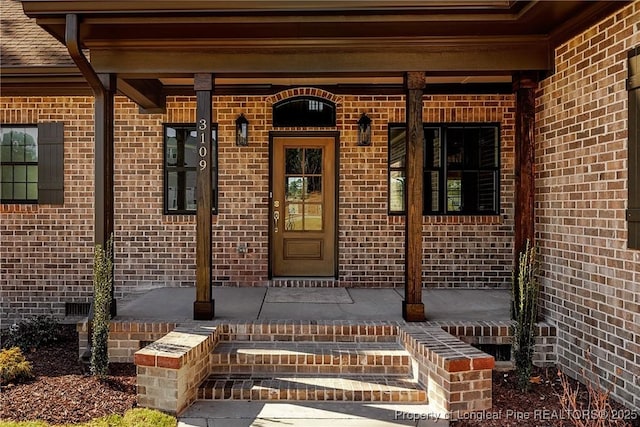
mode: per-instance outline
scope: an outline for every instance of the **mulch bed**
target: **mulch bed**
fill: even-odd
[[[135,366],[131,364],[110,364],[111,375],[103,380],[83,373],[77,354],[78,342],[74,325],[61,325],[62,339],[57,345],[28,353],[24,356],[32,363],[36,378],[25,384],[3,386],[0,395],[0,420],[42,420],[52,423],[76,423],[111,414],[121,414],[136,406],[136,389]],[[520,392],[516,386],[517,378],[513,372],[493,372],[493,406],[490,410],[469,414],[465,418],[451,423],[451,427],[516,427],[574,426],[563,414],[559,399],[562,387],[555,369],[539,369],[534,373],[540,380],[526,393]],[[640,420],[636,419],[619,425],[640,427]],[[615,411],[624,411],[623,407],[613,404]],[[571,387],[577,384],[571,380]],[[587,395],[583,391],[582,400]]]
[[[75,325],[61,325],[62,338],[55,346],[25,353],[25,358],[31,362],[36,379],[24,384],[3,386],[0,395],[0,420],[42,420],[52,423],[74,423],[85,422],[93,418],[111,414],[122,414],[136,405],[136,373],[134,364],[110,364],[110,376],[102,380],[96,377],[84,374],[81,366],[78,361],[78,339]]]

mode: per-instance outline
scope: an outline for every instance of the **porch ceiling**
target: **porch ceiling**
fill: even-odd
[[[397,93],[402,91],[403,72],[419,70],[427,73],[427,93],[492,93],[508,91],[512,73],[519,71],[552,72],[554,46],[624,6],[628,1],[450,0],[287,0],[271,1],[249,0],[220,1],[198,0],[76,0],[22,0],[24,13],[64,44],[66,14],[77,14],[79,18],[79,40],[82,48],[90,50],[91,65],[97,73],[118,74],[118,90],[135,101],[146,111],[160,111],[166,94],[193,94],[193,73],[213,73],[216,78],[216,93],[270,93],[292,85],[314,85],[338,92]],[[86,91],[87,85],[77,82],[79,74],[53,78],[16,67],[6,74],[5,87],[13,94],[45,89],[41,86],[50,83],[61,91]]]
[[[305,1],[291,0],[269,1],[246,0],[224,1],[192,0],[108,0],[104,1],[22,0],[25,13],[60,41],[64,42],[65,14],[72,13],[80,15],[80,43],[91,51],[91,62],[97,72],[129,73],[183,73],[204,72],[225,73],[232,76],[244,73],[391,73],[397,76],[404,71],[419,70],[441,72],[510,72],[520,70],[550,70],[552,49],[557,42],[628,3],[624,1],[451,0],[341,0]]]

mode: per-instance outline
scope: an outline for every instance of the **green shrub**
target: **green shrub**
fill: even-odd
[[[108,373],[108,343],[110,316],[110,308],[113,280],[113,252],[112,237],[107,242],[104,249],[101,245],[96,245],[94,256],[93,280],[94,290],[94,299],[93,303],[94,311],[94,315],[92,327],[92,343],[91,366],[91,374],[99,376],[106,376]]]
[[[7,347],[20,347],[24,352],[28,351],[56,343],[60,339],[59,324],[52,315],[40,315],[25,320],[13,325],[9,328],[8,338],[4,346]]]
[[[15,347],[8,349],[4,349],[0,351],[0,384],[6,384],[12,382],[19,382],[33,378],[32,368],[29,362],[26,361],[19,347]]]
[[[539,285],[536,278],[538,270],[535,247],[531,247],[527,240],[526,248],[519,256],[518,270],[514,275],[512,291],[512,312],[515,322],[513,329],[515,367],[518,378],[518,385],[521,390],[527,390],[530,386],[530,380],[533,367],[533,354],[535,343],[535,326],[538,314]]]

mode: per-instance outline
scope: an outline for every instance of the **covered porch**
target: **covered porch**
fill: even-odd
[[[509,213],[495,201],[491,218],[479,220],[479,225],[490,223],[513,236],[512,245],[499,244],[502,258],[509,252],[518,253],[525,241],[534,239],[534,141],[535,91],[538,80],[553,69],[552,54],[555,45],[619,6],[609,2],[460,2],[341,2],[265,2],[243,1],[212,6],[210,2],[108,2],[24,0],[25,13],[65,45],[70,55],[95,97],[95,243],[104,244],[115,232],[116,246],[127,238],[116,227],[114,176],[114,97],[118,92],[138,104],[140,114],[167,114],[167,96],[186,96],[195,107],[192,122],[197,124],[200,159],[196,185],[195,274],[195,300],[189,312],[195,320],[209,320],[223,315],[216,312],[211,287],[218,259],[213,249],[217,243],[212,236],[212,168],[219,159],[210,153],[213,117],[217,115],[213,94],[251,95],[276,94],[295,87],[316,87],[332,93],[379,96],[398,95],[404,98],[403,122],[406,127],[406,208],[404,221],[404,292],[396,292],[381,302],[408,321],[423,321],[434,316],[425,314],[423,259],[430,255],[424,244],[424,182],[425,166],[423,120],[425,94],[515,94],[513,203]],[[258,229],[262,281],[272,280],[275,239],[278,204],[269,182],[245,202],[257,201],[261,222]],[[361,107],[355,107],[333,130],[341,133],[342,141],[353,141]],[[338,224],[344,196],[336,192],[336,212],[325,228],[343,231],[358,221]],[[339,237],[329,244],[336,248],[328,276],[340,277]],[[269,314],[268,290],[254,291],[258,300],[263,297],[256,317]],[[271,146],[266,137],[273,125],[268,118],[260,123],[263,147]],[[244,213],[230,215],[223,227],[235,227]],[[247,107],[241,103],[232,110],[243,115]],[[336,312],[359,305],[334,305]],[[508,270],[512,261],[503,258],[502,270]],[[239,239],[236,252],[247,253]],[[233,305],[220,298],[218,308]],[[353,245],[360,248],[369,244],[361,239]],[[391,217],[385,220],[393,225],[400,222]]]

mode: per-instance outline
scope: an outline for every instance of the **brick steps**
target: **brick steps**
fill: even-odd
[[[209,355],[210,375],[198,388],[198,400],[261,400],[342,401],[361,402],[365,401],[426,403],[427,392],[419,386],[412,376],[412,362],[409,353],[397,342],[382,341],[378,342],[361,340],[357,334],[349,334],[356,339],[348,341],[323,340],[295,341],[281,341],[274,338],[283,336],[273,334],[268,341],[250,340],[221,341]]]
[[[304,375],[266,377],[248,376],[244,378],[238,375],[231,376],[217,375],[211,375],[200,386],[198,392],[198,399],[203,400],[289,400],[312,401],[369,401],[392,402],[426,402],[426,391],[422,389],[411,379],[407,377],[394,377],[390,376],[380,377],[368,375],[359,376],[355,375],[341,376],[302,376]]]
[[[261,372],[266,373],[327,374],[348,374],[409,375],[411,370],[410,359],[408,352],[395,343],[383,343],[367,344],[363,343],[309,342],[274,342],[241,341],[220,343],[210,357],[211,373],[220,374]]]

